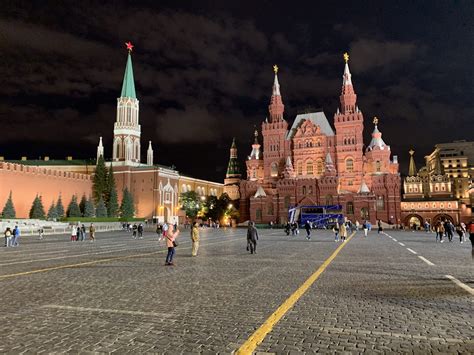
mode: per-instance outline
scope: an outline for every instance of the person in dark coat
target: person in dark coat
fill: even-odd
[[[254,222],[249,222],[247,233],[247,250],[252,254],[256,254],[256,249],[258,237],[258,232],[254,224]]]
[[[305,228],[307,235],[306,237],[309,241],[311,238],[311,223],[307,220],[305,224]]]

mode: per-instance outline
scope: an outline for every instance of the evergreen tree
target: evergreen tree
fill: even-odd
[[[117,193],[114,175],[113,174],[113,168],[111,164],[108,171],[107,180],[107,197],[106,204],[108,212],[108,216],[111,217],[116,217],[119,209]]]
[[[81,212],[79,206],[77,202],[77,198],[74,194],[71,199],[71,201],[68,206],[67,213],[67,217],[81,217]]]
[[[91,195],[89,198],[89,199],[86,200],[84,210],[83,216],[86,217],[94,217],[95,215],[95,210],[94,206]]]
[[[80,211],[82,216],[84,216],[85,208],[86,203],[87,199],[85,195],[86,194],[83,194],[81,200],[79,204]]]
[[[56,205],[57,218],[60,219],[65,217],[65,210],[62,201],[61,195],[60,194],[57,202]]]
[[[98,204],[100,198],[106,200],[107,184],[107,169],[105,165],[105,162],[102,156],[100,156],[97,162],[96,168],[93,179],[93,193],[94,201]]]
[[[49,220],[53,220],[58,218],[57,209],[57,208],[53,201],[48,211],[47,217]]]
[[[109,200],[108,205],[108,216],[111,217],[117,217],[119,209],[117,193],[115,186],[111,191]]]
[[[16,213],[12,199],[12,192],[11,190],[8,198],[2,211],[1,216],[4,218],[14,218],[16,217]]]
[[[45,213],[41,197],[37,195],[34,200],[32,206],[30,210],[29,217],[33,219],[44,219],[45,217]]]
[[[100,197],[97,205],[96,212],[96,217],[99,218],[103,217],[107,217],[107,209],[105,205],[104,201],[102,197]]]
[[[133,218],[135,213],[135,211],[133,197],[126,187],[123,191],[123,196],[121,205],[120,210],[122,219],[123,218]]]

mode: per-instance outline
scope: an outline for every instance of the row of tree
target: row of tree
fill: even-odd
[[[223,193],[219,198],[215,196],[210,196],[206,197],[200,196],[194,191],[190,191],[181,194],[180,199],[181,209],[185,211],[186,216],[194,220],[196,218],[201,218],[206,220],[210,219],[214,221],[220,221],[224,219],[224,217],[233,218],[238,218],[238,210],[232,205],[232,201],[226,193]]]

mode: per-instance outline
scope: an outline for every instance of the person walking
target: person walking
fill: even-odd
[[[93,223],[91,223],[89,229],[89,236],[90,242],[94,242],[95,240],[95,235],[96,229]]]
[[[163,234],[162,235],[162,239],[161,237],[160,242],[161,240],[166,238],[169,227],[169,224],[165,221],[162,227]]]
[[[19,246],[20,230],[17,224],[14,228],[13,233],[12,239],[12,243],[11,243],[13,247]]]
[[[451,243],[453,238],[454,232],[454,226],[452,222],[450,221],[446,221],[445,226],[446,235],[447,235],[449,243],[450,241]]]
[[[365,237],[367,237],[369,226],[368,227],[368,222],[366,219],[363,224],[364,236]]]
[[[39,240],[42,240],[44,237],[44,231],[43,227],[40,226],[39,230],[38,228]]]
[[[193,257],[197,256],[197,254],[199,246],[199,238],[200,240],[199,231],[199,226],[197,222],[195,221],[192,225],[191,231],[192,247],[192,255]]]
[[[81,228],[80,226],[81,232],[81,239],[82,237],[81,241],[85,241],[86,239],[86,228],[84,224],[82,224]]]
[[[360,227],[360,224],[358,220],[356,220],[355,225],[356,231],[359,231]]]
[[[250,221],[248,226],[247,235],[247,250],[252,254],[256,254],[256,249],[258,237],[258,232],[255,226],[254,222]]]
[[[347,233],[347,228],[346,223],[342,223],[340,226],[340,233],[341,241],[344,242],[346,241]]]
[[[5,247],[10,247],[11,245],[12,236],[12,232],[10,228],[11,227],[7,227],[4,233],[5,241]]]
[[[338,242],[339,240],[339,233],[340,227],[338,222],[337,221],[335,225],[334,225],[332,230],[334,234],[335,240],[335,242]]]
[[[138,229],[138,237],[139,239],[143,239],[143,225],[140,223],[138,226],[137,231]]]
[[[291,228],[290,224],[288,221],[285,225],[285,232],[287,236],[289,236]]]
[[[306,239],[309,240],[311,239],[311,224],[308,219],[305,224],[305,229],[307,234]]]
[[[175,229],[173,231],[171,226],[169,226],[169,227],[166,234],[166,239],[168,251],[165,264],[167,266],[172,266],[176,265],[173,262],[173,258],[175,254],[175,248],[177,245],[176,241],[175,241],[179,234],[179,230]]]
[[[77,235],[77,226],[73,224],[71,228],[71,236],[70,240],[73,242],[74,241],[76,241]]]
[[[461,225],[462,224],[458,224],[456,227],[456,233],[457,233],[459,237],[460,243],[463,243],[463,238],[464,232]]]
[[[445,231],[445,227],[444,222],[439,222],[439,237],[440,243],[443,243],[444,241],[443,239]]]
[[[383,229],[381,220],[379,219],[377,223],[378,225],[378,233],[379,235],[382,231],[383,233]]]

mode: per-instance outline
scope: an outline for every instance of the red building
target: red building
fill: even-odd
[[[250,155],[246,161],[247,171],[247,180],[241,180],[239,185],[240,215],[242,221],[249,220],[265,223],[272,221],[282,223],[287,221],[289,208],[293,206],[339,204],[343,206],[343,213],[352,221],[368,219],[374,223],[377,219],[390,223],[398,223],[400,219],[400,178],[397,157],[390,158],[391,153],[390,146],[385,143],[377,126],[378,120],[374,118],[374,128],[371,141],[365,150],[363,140],[364,118],[357,105],[357,96],[354,89],[348,64],[348,55],[345,53],[345,64],[339,107],[334,115],[334,130],[323,111],[297,115],[291,127],[284,118],[284,106],[277,74],[278,68],[274,67],[275,74],[272,94],[269,107],[269,116],[262,124],[263,146],[263,154],[261,154],[257,133]]]

